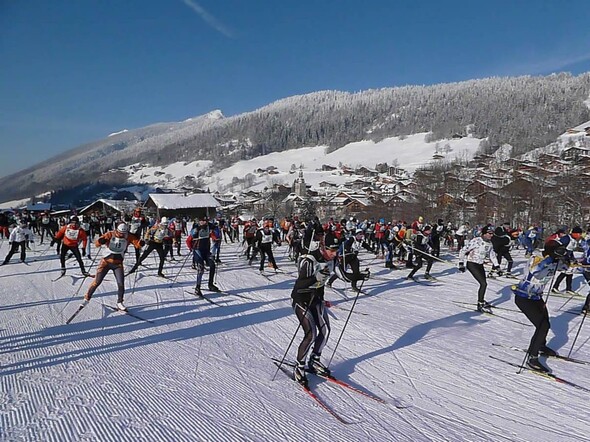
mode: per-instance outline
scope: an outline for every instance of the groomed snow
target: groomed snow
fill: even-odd
[[[442,256],[452,264],[435,263],[433,273],[441,282],[429,285],[405,281],[407,270],[389,271],[372,254],[362,254],[363,267],[368,266],[375,276],[364,284],[367,294],[360,296],[330,367],[338,378],[388,401],[385,405],[312,377],[311,388],[350,424],[342,424],[321,409],[292,381],[276,369],[269,358],[282,356],[297,326],[289,301],[296,267],[285,257],[285,246],[275,249],[279,265],[286,273],[271,276],[270,282],[238,255],[238,245],[223,243],[217,285],[251,300],[231,295],[209,295],[222,305],[217,307],[184,292],[193,288],[196,273],[182,261],[166,262],[165,273],[179,279],[173,284],[156,276],[155,259],[149,258],[135,277],[128,277],[126,302],[132,312],[154,323],[150,324],[103,307],[116,303],[116,286],[112,275],[100,286],[90,304],[67,326],[64,321],[73,313],[90,281],[82,281],[76,264],[68,260],[68,275],[54,283],[60,269],[56,252],[36,244],[37,253],[29,253],[27,266],[14,257],[12,264],[0,268],[0,441],[327,441],[590,441],[589,393],[525,372],[493,359],[490,355],[520,364],[525,354],[491,346],[494,342],[526,348],[533,331],[521,313],[498,309],[498,314],[526,325],[475,313],[473,306],[463,307],[451,301],[475,303],[477,286],[470,275],[456,272],[454,255],[443,249]],[[573,300],[559,310],[566,299],[552,295],[547,303],[553,320],[549,345],[567,355],[582,317],[565,312],[582,306],[582,298]],[[327,299],[333,302],[332,336],[323,356],[328,361],[354,300],[352,292],[327,290]],[[547,363],[558,376],[589,387],[590,366],[552,360]],[[508,281],[490,280],[486,299],[514,310]],[[571,356],[590,361],[589,324],[583,326]],[[516,250],[516,271],[522,271],[524,256]],[[7,241],[0,244],[0,259],[8,253]],[[589,291],[576,275],[573,287]],[[293,360],[296,347],[292,345],[287,357]]]

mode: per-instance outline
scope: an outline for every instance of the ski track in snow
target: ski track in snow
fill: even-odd
[[[588,393],[525,372],[517,375],[514,367],[489,359],[490,354],[521,364],[520,354],[490,345],[496,341],[526,348],[534,329],[475,312],[451,302],[475,303],[477,286],[470,274],[460,274],[449,265],[435,262],[432,274],[440,280],[438,284],[419,284],[404,279],[409,270],[385,270],[384,261],[371,254],[361,254],[362,268],[369,266],[374,277],[366,282],[354,309],[365,314],[352,316],[330,367],[339,379],[390,402],[383,405],[311,375],[312,390],[351,425],[343,425],[315,404],[296,383],[279,373],[270,358],[282,356],[298,325],[289,301],[296,268],[280,247],[273,250],[282,274],[257,275],[258,264],[248,265],[240,244],[223,244],[216,282],[220,288],[252,299],[203,291],[220,306],[184,293],[194,287],[196,274],[187,263],[175,279],[187,256],[164,264],[168,280],[157,277],[157,260],[149,257],[135,275],[127,278],[126,303],[132,312],[155,323],[148,323],[104,307],[116,304],[116,284],[112,276],[104,281],[87,307],[68,326],[64,323],[80,302],[92,278],[80,278],[77,261],[67,261],[67,276],[51,283],[59,274],[59,258],[51,249],[28,255],[39,260],[29,266],[13,263],[0,269],[0,441],[153,441],[234,441],[448,441],[590,441],[590,425],[587,418]],[[554,297],[547,301],[553,321],[548,343],[566,355],[582,318],[557,311],[564,299]],[[343,292],[344,284],[337,280],[334,291],[326,289],[326,298],[338,306],[324,358],[329,361],[356,294]],[[589,367],[551,359],[547,364],[560,376],[585,386]],[[514,309],[509,286],[515,282],[489,279],[486,300]],[[590,360],[587,331],[583,328],[572,356]],[[300,329],[285,359],[293,361],[302,334]],[[525,257],[516,250],[515,269],[521,272]],[[527,321],[519,312],[501,311],[502,316]],[[456,265],[455,255],[443,249],[443,258]],[[572,308],[579,308],[583,300],[573,299]],[[1,244],[0,256],[7,254],[7,244]],[[401,409],[393,407],[398,402],[408,407]],[[206,289],[208,274],[206,270],[203,280]],[[129,255],[126,268],[135,260]],[[581,285],[577,275],[573,284]]]

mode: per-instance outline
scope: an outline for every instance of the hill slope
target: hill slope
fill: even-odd
[[[141,162],[161,166],[180,161],[211,160],[216,171],[222,170],[240,160],[246,160],[270,153],[303,147],[326,146],[332,151],[348,144],[365,140],[379,141],[388,137],[404,136],[432,131],[432,140],[450,137],[456,133],[482,139],[487,138],[491,147],[510,142],[518,154],[548,144],[568,127],[590,119],[590,112],[584,102],[590,94],[590,73],[574,76],[567,74],[536,77],[494,78],[431,86],[409,86],[352,93],[325,91],[287,98],[251,112],[224,119],[219,111],[181,123],[160,124],[118,134],[73,150],[22,172],[0,179],[0,200],[24,197],[52,189],[69,188],[76,185],[114,179],[124,182],[125,176],[112,177],[101,175],[111,169]]]

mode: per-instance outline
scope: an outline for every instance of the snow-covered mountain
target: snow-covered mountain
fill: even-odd
[[[326,290],[333,332],[322,355],[336,377],[365,393],[381,397],[385,404],[318,378],[310,378],[311,390],[347,423],[341,423],[325,411],[296,384],[276,368],[271,358],[282,358],[298,326],[289,301],[296,266],[286,258],[285,245],[274,250],[283,273],[264,278],[245,262],[240,245],[223,242],[217,284],[229,294],[204,293],[220,305],[213,305],[189,294],[195,283],[195,272],[185,262],[186,248],[178,261],[165,263],[165,273],[177,281],[160,279],[151,257],[135,277],[127,277],[126,304],[137,318],[112,311],[118,288],[109,274],[88,305],[68,326],[64,323],[76,309],[91,280],[81,278],[75,260],[68,261],[67,276],[52,283],[61,268],[57,255],[37,242],[25,265],[18,262],[0,267],[0,441],[139,441],[278,442],[311,440],[321,442],[367,441],[576,442],[590,441],[590,425],[587,408],[590,366],[551,358],[546,362],[556,375],[579,386],[575,387],[517,369],[526,354],[506,347],[526,348],[535,329],[515,307],[507,279],[489,280],[486,299],[499,306],[496,316],[485,316],[475,311],[477,285],[469,273],[457,273],[455,254],[443,249],[445,263],[435,262],[432,273],[440,281],[415,283],[404,279],[408,271],[388,271],[376,256],[362,252],[359,258],[373,273],[355,305],[355,295],[340,280],[334,283],[336,290]],[[548,345],[567,355],[584,318],[577,314],[585,298],[550,295],[547,302],[552,324]],[[583,325],[571,356],[589,362],[588,323]],[[522,250],[514,253],[517,273],[522,272],[525,261]],[[292,361],[302,336],[300,330],[285,359]],[[574,290],[584,288],[583,276],[574,276]],[[9,244],[0,241],[0,256],[5,257]],[[85,258],[91,273],[97,264]],[[351,306],[355,307],[344,330]]]
[[[415,138],[419,134],[429,133],[428,140],[443,142],[459,136],[483,140],[492,148],[508,143],[513,147],[513,154],[521,154],[552,142],[568,127],[590,119],[590,112],[586,104],[590,93],[590,73],[577,76],[559,74],[541,77],[493,78],[430,86],[412,86],[372,90],[355,93],[324,91],[286,98],[251,112],[225,118],[219,110],[177,123],[162,123],[135,130],[119,130],[104,139],[81,146],[21,172],[0,179],[0,200],[30,197],[38,193],[96,183],[125,184],[129,176],[120,169],[139,163],[161,168],[179,162],[211,161],[210,171],[203,170],[203,178],[216,174],[241,161],[294,149],[325,149],[329,160],[335,159],[343,146],[353,146],[359,159],[370,146],[388,144],[391,139]],[[414,165],[423,160],[418,158],[409,162]],[[392,161],[389,152],[383,162]]]
[[[216,172],[211,161],[177,162],[161,167],[138,164],[128,166],[125,170],[128,174],[130,183],[151,185],[153,187],[180,188],[188,177],[202,177],[202,184],[211,191],[244,190],[241,182],[232,187],[234,177],[244,177],[249,174],[253,177],[248,183],[248,189],[259,191],[274,184],[282,184],[291,186],[299,170],[303,171],[306,182],[315,188],[324,180],[339,186],[350,180],[350,176],[343,175],[341,170],[331,171],[320,170],[325,165],[336,167],[343,165],[354,168],[362,166],[373,168],[380,163],[394,164],[410,173],[418,167],[441,161],[451,161],[455,159],[471,159],[478,150],[481,140],[471,137],[428,142],[426,132],[405,137],[387,138],[378,142],[368,141],[350,143],[335,151],[330,152],[326,146],[306,147],[262,155],[252,159],[240,161],[229,167]],[[274,169],[272,174],[261,172],[271,167]]]

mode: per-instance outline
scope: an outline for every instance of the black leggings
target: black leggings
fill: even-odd
[[[535,327],[535,332],[530,342],[528,350],[530,356],[537,357],[541,348],[546,345],[546,338],[550,328],[549,315],[545,303],[542,299],[534,300],[519,296],[515,296],[515,304],[525,315]]]
[[[573,274],[569,274],[562,272],[557,276],[553,288],[557,290],[558,290],[561,282],[565,279],[566,281],[566,291],[572,291]]]
[[[298,348],[297,357],[297,362],[301,364],[305,363],[306,357],[313,344],[313,354],[321,356],[322,351],[327,342],[330,332],[330,325],[328,315],[322,299],[314,298],[313,302],[307,309],[307,304],[301,303],[293,302],[292,306],[304,332],[304,337]]]
[[[483,264],[480,264],[473,262],[468,261],[466,267],[468,271],[472,274],[479,284],[478,297],[478,302],[484,302],[487,285],[485,270]]]
[[[137,268],[151,253],[154,249],[158,253],[159,259],[158,273],[162,273],[166,254],[164,250],[164,246],[162,243],[150,242],[148,246],[141,256],[137,262],[134,267]]]
[[[505,258],[507,262],[507,266],[506,271],[510,273],[513,265],[513,258],[512,258],[509,250],[505,250],[505,251],[497,253],[498,264],[500,264],[502,260],[502,258]]]
[[[22,241],[18,242],[14,241],[11,245],[10,251],[8,253],[4,260],[3,264],[7,264],[18,249],[20,246],[20,259],[23,263],[24,262],[26,258],[26,241]]]
[[[76,259],[79,265],[82,272],[85,273],[85,268],[78,247],[74,246],[71,247],[64,244],[63,243],[61,247],[60,258],[60,264],[63,271],[66,267],[65,263],[66,259],[66,255],[68,251],[71,251],[73,255]]]

